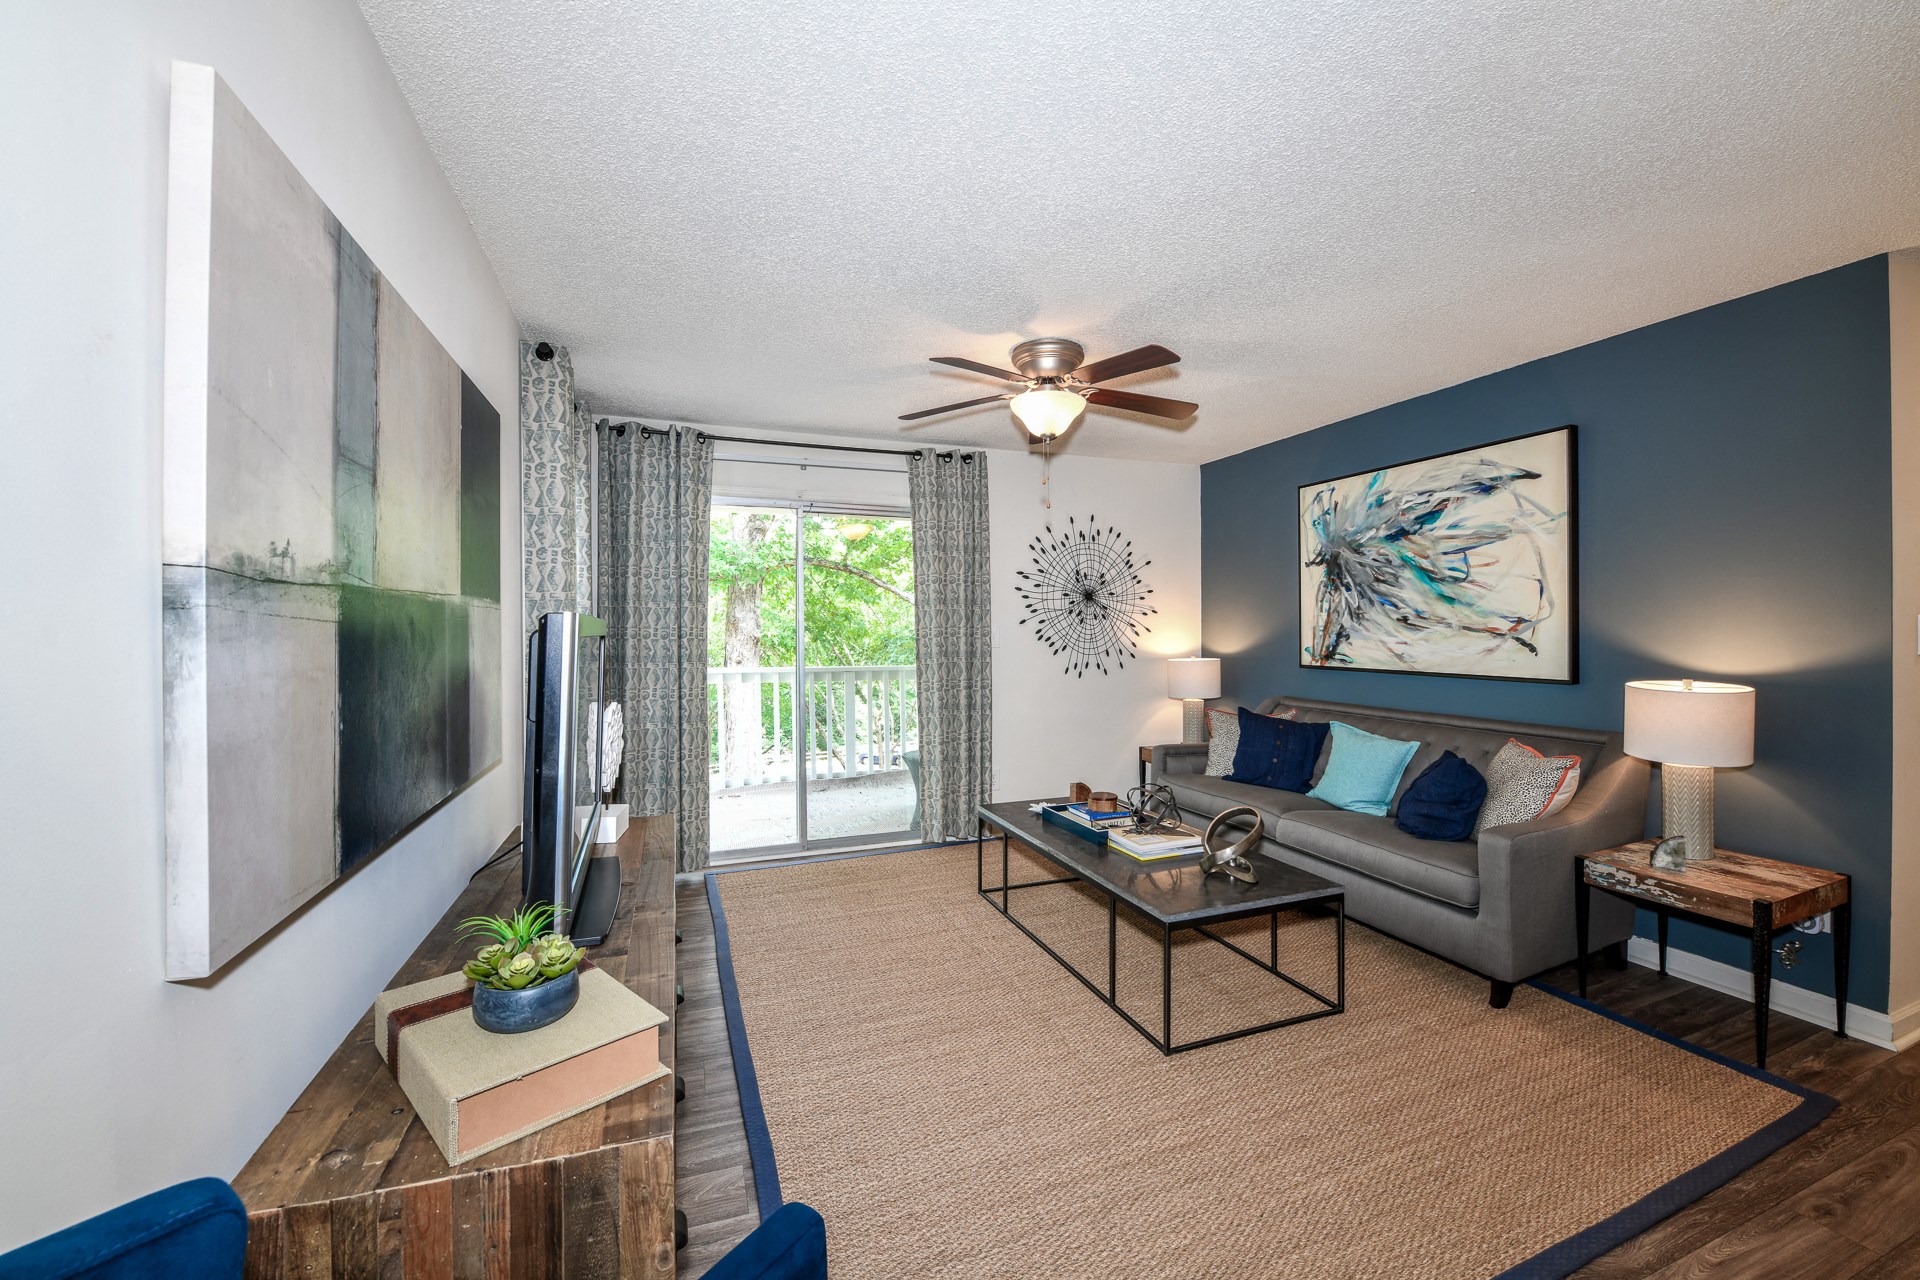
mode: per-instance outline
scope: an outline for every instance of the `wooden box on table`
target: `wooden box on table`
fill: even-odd
[[[482,1029],[473,1019],[469,979],[456,973],[389,990],[375,1000],[373,1042],[444,1156],[455,1166],[669,1073],[659,1060],[659,1029],[667,1017],[595,965],[580,969],[578,1004],[558,1021],[526,1033],[501,1035]]]

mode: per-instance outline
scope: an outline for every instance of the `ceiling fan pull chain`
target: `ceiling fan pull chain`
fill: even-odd
[[[1043,476],[1042,480],[1043,496],[1043,504],[1046,509],[1051,510],[1050,475],[1050,469],[1052,438],[1048,438],[1043,441]]]

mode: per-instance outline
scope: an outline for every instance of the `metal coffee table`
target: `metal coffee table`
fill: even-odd
[[[1249,855],[1259,875],[1258,883],[1246,886],[1227,877],[1197,875],[1198,855],[1143,863],[1046,822],[1023,801],[980,806],[976,838],[978,893],[1165,1055],[1181,1052],[1343,1012],[1345,1008],[1345,912],[1342,886],[1258,853]],[[1181,929],[1192,929],[1302,992],[1324,1007],[1310,1012],[1177,1044],[1172,1043],[1173,937]],[[1090,886],[1108,896],[1108,960],[1105,989],[1081,972],[1009,911],[1011,892],[1077,882]],[[1117,998],[1117,906],[1122,900],[1161,928],[1162,940],[1162,1024],[1158,1036],[1121,1007]],[[1278,947],[1278,918],[1281,910],[1324,907],[1336,912],[1337,992],[1331,999],[1280,970]],[[1269,956],[1261,959],[1208,927],[1264,915],[1270,917]],[[1013,837],[1067,874],[1057,878],[1009,883],[1009,844]],[[999,885],[986,884],[986,849],[994,831],[999,835],[1001,872]]]

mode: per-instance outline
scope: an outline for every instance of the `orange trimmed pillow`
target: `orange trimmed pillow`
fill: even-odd
[[[1209,708],[1207,712],[1209,731],[1209,748],[1205,772],[1207,776],[1226,777],[1232,772],[1240,735],[1238,711]],[[1289,708],[1271,718],[1291,721],[1297,718],[1297,708]]]
[[[1559,812],[1571,801],[1581,781],[1581,764],[1579,756],[1547,756],[1511,737],[1484,770],[1488,792],[1474,831],[1476,837],[1487,828],[1537,820]]]

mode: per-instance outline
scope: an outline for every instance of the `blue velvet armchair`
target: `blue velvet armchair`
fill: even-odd
[[[706,1280],[828,1280],[825,1225],[819,1213],[803,1203],[790,1203],[783,1205],[706,1273]]]
[[[153,1193],[0,1256],[0,1280],[237,1280],[242,1276],[247,1230],[246,1212],[237,1194],[223,1181],[206,1177]],[[826,1239],[822,1216],[805,1204],[791,1203],[780,1208],[706,1273],[709,1280],[827,1280]]]
[[[220,1179],[201,1178],[155,1192],[0,1256],[0,1280],[153,1280],[192,1277],[196,1280],[239,1280],[242,1274],[247,1232],[246,1212],[237,1194]]]

